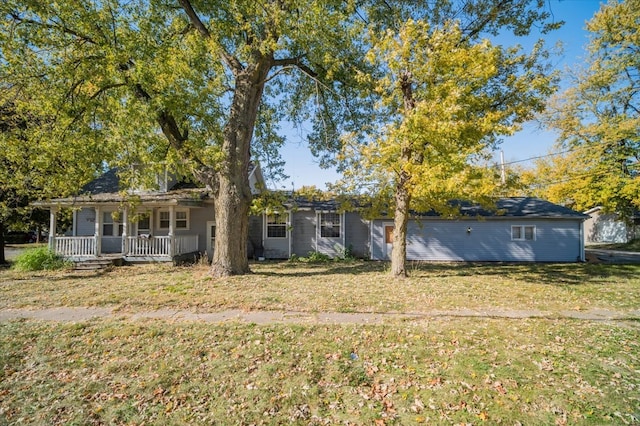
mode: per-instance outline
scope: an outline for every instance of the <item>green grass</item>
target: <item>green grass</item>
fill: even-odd
[[[55,424],[339,424],[571,424],[575,425],[636,424],[640,421],[640,370],[638,330],[613,325],[571,321],[483,319],[453,319],[401,326],[316,326],[229,324],[224,325],[154,322],[97,321],[75,324],[57,324],[20,321],[0,324],[0,423]]]
[[[233,321],[217,324],[167,320],[132,320],[125,316],[73,323],[62,323],[19,320],[0,323],[0,425],[21,423],[42,425],[147,424],[159,425],[208,424],[322,425],[329,424],[455,424],[598,425],[640,424],[640,321],[607,322],[533,318],[523,319],[429,317],[405,322],[397,320],[378,325],[248,324]],[[640,266],[579,264],[519,265],[466,264],[411,264],[411,277],[405,280],[390,279],[385,263],[365,262],[316,264],[263,262],[252,265],[252,275],[211,280],[207,266],[179,267],[151,265],[117,268],[101,273],[46,271],[31,273],[0,270],[0,309],[72,306],[107,306],[124,313],[163,308],[204,312],[228,309],[357,312],[427,312],[433,310],[496,309],[536,309],[551,313],[566,310],[610,309],[636,317],[640,306]]]
[[[549,311],[603,309],[622,311],[637,310],[640,304],[640,265],[570,264],[525,264],[521,265],[467,264],[410,264],[411,276],[405,280],[390,279],[386,263],[370,262],[312,264],[281,262],[260,262],[252,265],[253,274],[216,280],[210,278],[208,266],[176,267],[161,265],[145,265],[116,268],[106,273],[83,273],[70,271],[23,273],[10,270],[0,270],[0,308],[79,306],[107,306],[124,311],[135,311],[164,308],[214,311],[226,309],[360,312],[421,312],[446,309],[485,309],[490,308]]]

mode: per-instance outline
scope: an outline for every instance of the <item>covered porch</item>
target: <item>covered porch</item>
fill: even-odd
[[[91,259],[119,257],[129,262],[170,262],[180,255],[199,252],[199,234],[189,232],[189,209],[179,208],[175,205],[142,209],[138,208],[130,212],[128,207],[98,205],[74,211],[71,235],[57,235],[58,218],[59,208],[52,206],[50,210],[50,230],[49,247],[56,253],[67,259],[78,262]]]

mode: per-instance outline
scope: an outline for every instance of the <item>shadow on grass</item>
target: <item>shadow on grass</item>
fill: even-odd
[[[555,285],[606,284],[619,279],[630,279],[640,277],[640,265],[602,264],[567,263],[472,263],[450,264],[427,264],[423,263],[414,268],[414,276],[497,276],[532,283]]]
[[[284,261],[268,261],[253,265],[264,265],[272,268],[252,268],[252,273],[256,275],[275,277],[289,277],[293,276],[300,277],[309,277],[316,276],[345,274],[354,275],[370,273],[379,273],[388,268],[388,262],[365,261],[343,262],[309,263]]]
[[[480,262],[456,263],[407,262],[407,269],[411,279],[442,277],[463,277],[472,276],[480,278],[484,276],[497,276],[530,283],[555,285],[606,284],[619,279],[631,279],[640,277],[640,265],[602,264],[568,263],[486,263]],[[313,264],[282,261],[266,263],[272,268],[254,268],[253,273],[257,275],[277,277],[288,276],[305,277],[346,274],[353,275],[371,273],[387,273],[390,267],[389,262],[365,261],[346,263],[342,262]]]

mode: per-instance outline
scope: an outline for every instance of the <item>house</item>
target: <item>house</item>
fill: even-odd
[[[363,219],[359,213],[343,211],[335,200],[321,201],[312,201],[296,198],[284,204],[282,212],[263,215],[263,236],[262,243],[265,258],[279,259],[285,259],[295,256],[305,257],[311,252],[318,252],[333,257],[343,256],[347,253],[353,256],[361,258],[369,258],[370,247],[369,236],[369,221]]]
[[[494,261],[517,262],[569,262],[584,261],[583,222],[588,216],[562,206],[538,198],[528,197],[500,198],[496,204],[496,211],[488,210],[478,205],[460,203],[460,215],[455,219],[446,219],[433,212],[416,215],[408,222],[407,239],[407,260],[438,261]],[[390,259],[393,225],[392,218],[381,218],[371,221],[371,259],[378,260]]]
[[[640,236],[640,213],[637,213],[631,217],[629,221],[625,221],[616,213],[605,213],[602,207],[598,206],[584,212],[584,214],[590,216],[584,223],[585,233],[585,244],[594,243],[626,243]]]
[[[117,170],[111,169],[84,187],[81,195],[38,202],[33,205],[50,209],[50,232],[49,245],[57,253],[69,259],[77,261],[107,256],[120,257],[129,262],[144,261],[171,261],[184,256],[207,253],[212,257],[215,235],[215,222],[213,202],[206,189],[173,179],[166,174],[157,180],[158,186],[152,190],[137,189],[123,194]],[[64,207],[73,211],[72,227],[62,235],[57,235],[58,214]],[[264,183],[260,168],[252,165],[249,171],[249,181],[254,194]]]
[[[36,203],[51,210],[50,246],[58,253],[73,260],[89,259],[109,255],[119,256],[128,261],[171,261],[179,257],[205,253],[212,259],[215,237],[215,218],[212,200],[207,190],[163,178],[157,190],[137,191],[124,196],[120,191],[120,184],[116,171],[111,170],[86,186],[83,195]],[[516,261],[571,262],[584,260],[583,222],[588,216],[537,198],[518,197],[500,199],[494,212],[471,204],[460,204],[460,214],[454,219],[443,218],[435,213],[414,214],[408,225],[407,246],[407,260],[446,261]],[[356,211],[344,211],[336,200],[312,201],[293,197],[278,211],[249,217],[248,253],[256,257],[270,259],[285,259],[317,252],[337,258],[348,253],[356,257],[378,260],[390,260],[393,219],[384,216],[369,221]],[[65,235],[56,235],[57,213],[64,207],[73,209],[73,226]],[[249,170],[252,190],[263,187],[262,173],[256,165]]]

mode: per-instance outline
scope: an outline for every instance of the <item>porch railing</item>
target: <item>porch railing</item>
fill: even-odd
[[[183,236],[175,236],[175,250],[174,254],[177,255],[188,253],[192,253],[198,251],[198,235],[187,235]]]
[[[170,256],[193,252],[198,250],[198,235],[188,235],[186,236],[177,236],[173,237],[174,249],[172,254],[171,248],[172,242],[172,237],[166,236],[140,237],[132,236],[127,238],[127,249],[122,251],[126,256],[140,257]]]
[[[150,237],[130,236],[123,240],[122,254],[126,256],[137,257],[162,257],[169,258],[173,256],[198,251],[198,235],[171,236],[156,236]],[[92,236],[62,236],[54,238],[55,246],[55,252],[67,258],[71,258],[94,257],[98,255],[96,241],[98,237]]]
[[[96,256],[96,236],[77,236],[75,237],[61,236],[54,238],[55,246],[55,252],[65,257],[91,257]]]
[[[167,256],[171,256],[171,238],[167,236],[147,237],[149,238],[141,237],[131,236],[127,238],[127,244],[126,248],[123,248],[123,254],[129,256],[144,257]]]

